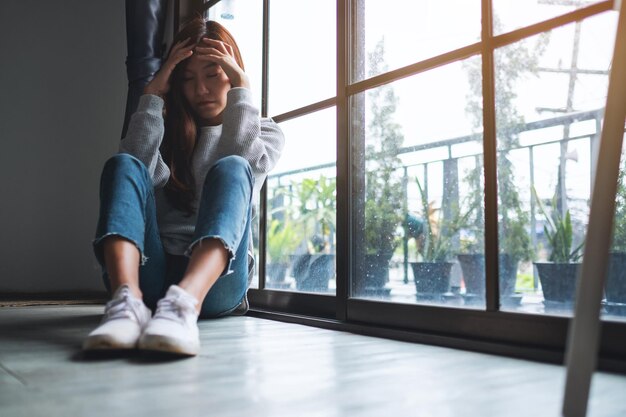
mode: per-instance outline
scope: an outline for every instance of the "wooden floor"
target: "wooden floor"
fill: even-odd
[[[82,355],[80,345],[84,337],[99,321],[103,306],[64,306],[0,307],[0,416],[65,416],[151,416],[321,416],[325,417],[346,416],[559,416],[564,374],[563,367],[481,354],[375,338],[247,317],[236,317],[200,322],[202,353],[194,359],[174,360],[147,356],[137,352],[120,356],[89,358]],[[589,416],[626,416],[626,376],[600,373],[594,377]]]

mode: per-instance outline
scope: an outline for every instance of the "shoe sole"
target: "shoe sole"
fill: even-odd
[[[165,336],[157,335],[146,335],[141,337],[138,344],[139,349],[144,350],[162,352],[185,356],[196,356],[199,351],[199,344],[181,344],[179,340]]]
[[[109,337],[94,336],[85,340],[83,344],[83,351],[106,350],[131,350],[136,348],[138,344],[134,343],[129,344],[127,343],[123,343],[114,340]]]

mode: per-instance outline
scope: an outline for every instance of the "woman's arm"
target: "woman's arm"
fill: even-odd
[[[187,39],[173,45],[167,59],[155,76],[144,88],[144,95],[140,98],[137,110],[131,118],[126,137],[120,142],[119,153],[128,153],[141,160],[148,169],[155,187],[160,188],[166,184],[170,175],[169,169],[163,160],[159,150],[164,134],[163,109],[164,105],[163,96],[170,90],[170,77],[177,64],[193,55],[192,49],[196,46]]]
[[[220,41],[204,38],[203,42],[205,47],[199,46],[195,49],[198,59],[218,64],[222,69],[230,81],[232,87],[227,94],[227,103],[222,116],[222,133],[218,147],[217,152],[219,158],[231,155],[238,155],[248,160],[254,172],[264,174],[268,172],[275,166],[284,145],[284,137],[278,125],[270,119],[265,119],[261,122],[258,109],[254,106],[249,88],[250,84],[248,77],[236,61],[234,51],[232,46]]]
[[[164,123],[162,114],[164,102],[161,98],[155,95],[145,94],[140,99],[137,110],[131,118],[126,136],[120,143],[119,152],[131,154],[144,163],[148,170],[152,179],[154,186],[158,188],[164,186],[168,179],[170,174],[169,169],[162,159],[159,148],[163,139],[164,131]]]
[[[233,155],[239,155],[248,161],[255,173],[267,173],[275,166],[284,146],[284,136],[279,126],[270,119],[260,119],[258,108],[253,105],[251,92],[246,88],[232,88],[228,93],[226,106],[223,116],[222,134],[218,148],[218,158]]]

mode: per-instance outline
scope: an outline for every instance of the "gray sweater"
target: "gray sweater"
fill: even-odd
[[[140,99],[138,107],[130,121],[127,135],[120,143],[119,152],[131,154],[143,162],[149,170],[155,189],[158,222],[162,241],[166,252],[175,255],[183,255],[191,243],[197,219],[198,200],[206,174],[212,165],[220,158],[231,155],[239,155],[250,163],[255,179],[253,194],[253,204],[259,201],[259,192],[267,174],[276,164],[284,145],[284,136],[276,123],[268,118],[260,118],[258,109],[253,105],[251,91],[245,88],[232,88],[227,95],[227,104],[223,114],[223,124],[216,126],[208,126],[199,128],[196,146],[192,158],[192,171],[194,175],[197,199],[194,203],[194,214],[190,217],[171,206],[165,196],[163,189],[169,178],[170,172],[159,151],[164,134],[163,101],[160,97],[152,95],[143,95]]]

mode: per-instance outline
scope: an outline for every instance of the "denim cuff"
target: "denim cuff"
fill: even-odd
[[[184,255],[190,258],[195,247],[197,246],[201,247],[203,241],[207,239],[216,239],[220,241],[228,253],[228,259],[227,264],[224,270],[220,275],[220,277],[230,274],[234,272],[231,268],[232,262],[236,259],[235,249],[228,244],[221,236],[210,236],[203,236],[197,239],[191,243],[185,252]]]
[[[96,258],[104,269],[105,263],[103,253],[103,249],[100,249],[99,244],[106,238],[112,236],[118,236],[123,238],[134,244],[140,252],[140,264],[141,266],[145,265],[149,258],[144,255],[143,249],[139,243],[121,233],[115,232],[110,232],[96,238],[92,242],[92,244]]]

